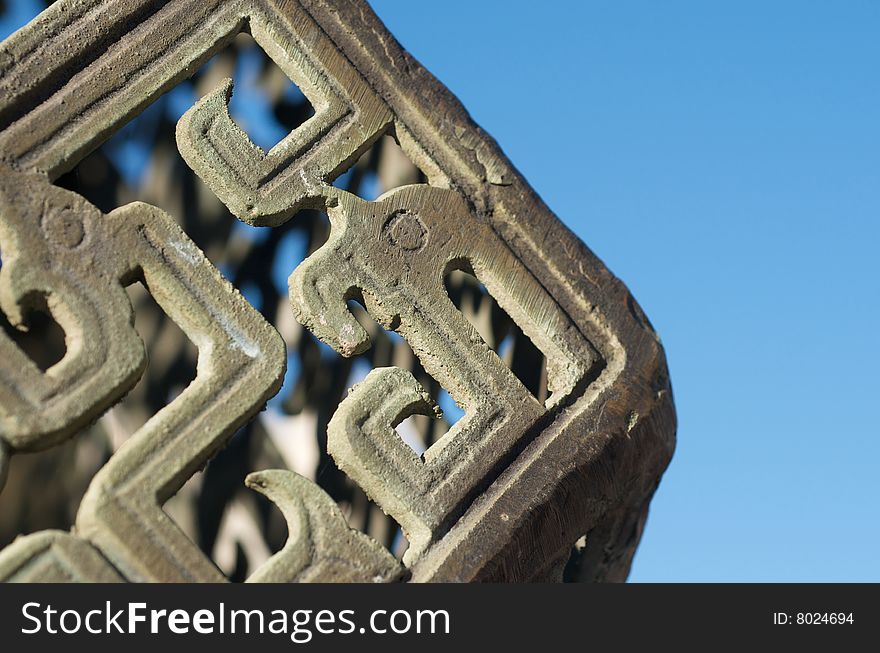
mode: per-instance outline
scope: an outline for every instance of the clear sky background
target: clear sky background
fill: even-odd
[[[597,1],[554,2],[449,0],[434,2],[372,0],[373,7],[405,47],[455,93],[551,207],[631,289],[657,329],[666,347],[679,419],[678,450],[656,496],[631,581],[880,581],[880,428],[877,423],[880,318],[877,250],[880,220],[880,3],[872,0]],[[27,1],[6,1],[12,12],[0,35],[26,21]]]

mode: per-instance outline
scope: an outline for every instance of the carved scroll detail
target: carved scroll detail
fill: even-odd
[[[286,545],[248,578],[248,582],[393,582],[403,575],[404,570],[398,561],[373,539],[350,528],[336,503],[322,490],[307,479],[287,470],[269,470],[250,474],[246,480],[247,485],[265,495],[279,506],[289,526],[289,538]]]

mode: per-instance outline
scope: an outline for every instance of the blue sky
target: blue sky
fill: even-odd
[[[880,38],[880,3],[869,1],[614,1],[552,2],[448,0],[438,3],[374,0],[373,6],[402,44],[461,99],[478,123],[488,130],[547,203],[629,286],[662,337],[667,352],[679,418],[678,450],[657,494],[630,579],[637,581],[880,581],[880,433],[875,414],[880,358],[876,341],[880,320],[876,247],[880,232]]]

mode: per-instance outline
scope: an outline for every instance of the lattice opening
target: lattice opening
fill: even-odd
[[[261,48],[249,33],[241,33],[236,36],[232,47],[216,56],[213,65],[209,62],[213,78],[221,67],[228,70],[235,83],[229,109],[232,118],[248,135],[252,142],[267,152],[282,140],[294,129],[300,126],[315,114],[315,109],[302,92]]]
[[[0,496],[0,548],[10,544],[18,535],[48,529],[68,530],[73,526],[79,505],[94,475],[108,460],[112,452],[101,428],[96,425],[86,429],[75,437],[47,450],[33,453],[18,453],[11,457],[7,479]]]
[[[438,418],[422,415],[413,415],[405,419],[395,427],[402,440],[420,456],[435,442],[448,432],[463,416],[464,412],[455,402],[444,388],[425,370],[405,339],[395,332],[385,330],[374,321],[363,306],[357,301],[352,300],[348,302],[349,308],[361,325],[371,337],[372,365],[361,357],[354,361],[348,383],[350,387],[364,379],[373,368],[378,367],[394,366],[410,370],[421,385],[443,412],[442,416]]]
[[[189,536],[232,582],[244,581],[252,571],[284,546],[287,535],[287,527],[282,515],[269,500],[245,487],[244,478],[254,470],[284,467],[285,463],[276,449],[261,419],[255,419],[240,429],[221,452],[209,463],[202,474],[198,494],[188,500],[182,497],[185,508],[194,515],[194,530]]]
[[[100,418],[99,423],[106,433],[112,450],[114,452],[154,415],[174,400],[195,378],[198,359],[198,349],[177,324],[164,313],[144,286],[140,282],[129,285],[126,289],[135,312],[135,329],[144,342],[148,355],[147,368],[132,390]]]
[[[0,326],[10,339],[44,372],[62,360],[67,350],[64,330],[61,326],[53,317],[47,305],[46,298],[42,295],[34,295],[28,304],[23,328],[18,328],[10,323],[6,315],[0,309]]]
[[[280,511],[261,495],[243,489],[225,506],[212,549],[206,552],[231,582],[243,582],[251,572],[284,546],[287,536],[287,526]],[[199,497],[210,497],[210,493],[203,491]],[[270,524],[268,536],[263,534],[267,524]]]
[[[545,403],[548,397],[546,358],[476,277],[468,266],[463,263],[448,272],[444,279],[446,291],[453,303],[475,328],[486,343],[500,358],[538,401]]]

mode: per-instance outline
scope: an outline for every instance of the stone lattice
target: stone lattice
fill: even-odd
[[[327,212],[330,238],[290,273],[290,307],[298,322],[343,357],[358,356],[371,347],[371,337],[350,307],[356,300],[382,328],[402,335],[423,368],[463,409],[466,415],[418,456],[394,428],[412,414],[437,415],[434,398],[410,370],[391,365],[375,368],[340,404],[326,428],[326,454],[401,527],[410,545],[401,562],[372,537],[353,529],[334,500],[316,484],[290,470],[255,471],[246,484],[278,505],[290,529],[287,544],[248,576],[250,581],[510,581],[560,579],[565,565],[579,580],[625,579],[654,490],[674,448],[675,417],[663,350],[650,324],[626,289],[535,195],[489,136],[475,126],[457,100],[400,47],[361,0],[60,0],[1,46],[0,53],[0,306],[11,326],[24,327],[34,311],[48,312],[65,332],[66,353],[45,371],[0,329],[0,475],[20,452],[42,451],[76,437],[138,384],[148,359],[125,287],[139,281],[198,349],[197,378],[115,452],[90,482],[70,532],[54,530],[22,536],[0,553],[0,579],[24,580],[222,581],[226,577],[162,508],[281,388],[288,348],[278,331],[228,282],[170,214],[145,202],[131,202],[105,213],[79,194],[54,183],[115,132],[246,31],[309,100],[315,114],[265,152],[231,118],[232,79],[221,80],[177,122],[176,143],[182,158],[233,215],[247,224],[281,229],[308,211]],[[545,396],[537,397],[508,367],[451,299],[443,280],[458,269],[476,277],[546,361]],[[390,134],[425,176],[424,183],[401,185],[371,202],[332,184],[382,138]]]

